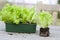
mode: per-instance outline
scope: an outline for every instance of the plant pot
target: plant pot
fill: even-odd
[[[48,37],[49,35],[49,28],[40,28],[40,34],[39,35],[44,37]]]
[[[24,33],[35,33],[36,31],[36,24],[16,24],[10,23],[6,23],[6,32],[13,32]]]

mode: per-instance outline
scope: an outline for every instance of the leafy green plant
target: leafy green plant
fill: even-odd
[[[29,9],[29,8],[24,7],[26,8],[24,8],[19,6],[7,4],[5,7],[4,5],[4,7],[0,12],[0,20],[1,20],[7,23],[13,23],[17,24],[22,23],[35,23],[35,14],[36,16],[34,7]]]
[[[12,22],[18,24],[20,20],[19,16],[20,16],[19,12],[20,14],[20,8],[19,7],[14,5],[14,6],[9,5],[11,4],[7,4],[1,11],[0,13],[2,17],[2,21],[6,22],[7,23],[11,23]]]
[[[40,28],[47,28],[52,22],[52,15],[48,12],[39,12],[39,15],[38,13],[37,18],[38,18],[40,19],[36,22],[42,27]]]
[[[35,15],[36,17],[35,9],[34,8],[30,8],[30,11],[28,8],[24,8],[23,11],[24,15],[23,13],[23,20],[26,20],[26,22],[31,23],[35,23]]]

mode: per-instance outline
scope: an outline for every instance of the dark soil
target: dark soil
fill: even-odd
[[[39,35],[44,37],[48,37],[49,35],[49,28],[40,28],[40,34]]]

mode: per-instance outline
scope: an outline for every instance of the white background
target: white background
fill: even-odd
[[[26,3],[30,3],[35,4],[40,1],[41,1],[45,4],[57,4],[58,0],[8,0],[8,2],[14,2],[15,1],[17,3],[24,3],[22,2]]]

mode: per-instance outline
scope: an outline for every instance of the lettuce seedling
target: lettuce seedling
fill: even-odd
[[[38,12],[40,13],[36,16],[40,19],[36,22],[42,27],[40,28],[47,28],[52,22],[52,18],[53,18],[51,14],[48,12]]]
[[[35,16],[36,16],[35,12],[35,8],[33,7],[34,8],[29,8],[23,7],[25,8],[18,6],[14,5],[6,4],[6,6],[4,6],[0,12],[0,20],[1,20],[7,23],[13,23],[17,24],[22,23],[27,23],[25,24],[30,23],[35,23]]]

